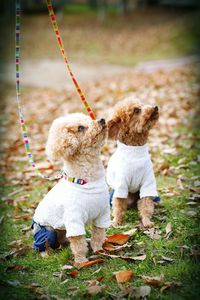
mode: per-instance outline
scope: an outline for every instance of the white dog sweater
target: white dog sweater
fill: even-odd
[[[110,211],[108,187],[104,177],[102,178],[96,181],[81,185],[62,179],[51,189],[40,203],[36,209],[33,219],[35,222],[43,226],[50,226],[56,229],[62,229],[66,230],[66,237],[85,235],[85,223],[91,223],[100,228],[106,228],[110,226]]]
[[[147,145],[139,146],[128,146],[118,141],[117,144],[117,149],[110,159],[108,164],[107,173],[107,181],[110,186],[114,189],[114,193],[113,197],[127,198],[129,192],[134,193],[138,191],[140,192],[140,198],[150,196],[158,196],[153,168]]]

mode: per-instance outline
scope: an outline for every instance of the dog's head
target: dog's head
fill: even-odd
[[[50,129],[46,146],[46,153],[48,157],[51,161],[54,161],[62,159],[66,160],[73,156],[83,154],[89,155],[101,147],[104,143],[107,131],[107,127],[104,119],[96,120],[91,120],[91,118],[81,113],[74,113],[59,118],[55,120],[52,124]]]
[[[112,139],[118,140],[128,145],[141,145],[145,143],[147,139],[149,131],[155,124],[159,117],[159,110],[157,106],[145,105],[140,102],[140,101],[132,99],[133,98],[128,98],[120,103],[115,107],[113,116],[107,121],[108,129],[108,137]]]

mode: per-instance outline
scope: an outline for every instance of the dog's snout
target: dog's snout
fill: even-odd
[[[154,111],[157,112],[158,112],[158,106],[154,106]]]
[[[101,126],[102,124],[102,126],[106,124],[105,119],[101,118],[98,122]]]

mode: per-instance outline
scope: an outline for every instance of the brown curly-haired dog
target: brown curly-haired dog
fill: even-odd
[[[114,225],[122,224],[128,204],[128,199],[131,194],[138,200],[137,204],[140,216],[144,227],[150,227],[154,224],[150,220],[153,214],[154,208],[154,204],[153,199],[158,196],[156,187],[156,183],[151,161],[148,151],[147,142],[149,131],[155,124],[159,117],[158,106],[144,105],[138,100],[132,98],[128,98],[115,107],[113,115],[107,122],[108,128],[108,137],[118,141],[117,149],[110,159],[108,164],[107,173],[107,182],[114,189],[113,202],[113,207]]]
[[[61,233],[64,231],[66,237],[69,239],[72,252],[73,252],[76,265],[86,261],[87,245],[85,237],[85,223],[92,223],[92,231],[91,246],[94,252],[101,249],[105,238],[105,228],[109,227],[110,223],[110,215],[109,196],[108,189],[105,178],[105,171],[100,156],[101,147],[104,143],[107,133],[107,127],[104,119],[96,120],[92,120],[86,115],[79,113],[74,113],[54,120],[49,132],[46,148],[47,155],[51,161],[61,160],[63,164],[64,176],[47,194],[37,207],[33,217],[34,223],[34,248],[40,251],[44,251],[44,233],[52,249],[57,247],[55,241],[61,243],[61,239],[65,242]],[[43,229],[41,237],[39,231]],[[56,230],[57,234],[53,234]]]

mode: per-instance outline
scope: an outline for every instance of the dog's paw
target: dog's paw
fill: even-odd
[[[153,221],[152,223],[148,218],[146,218],[142,220],[142,223],[145,228],[152,228],[154,225]]]
[[[83,264],[89,261],[88,260],[87,258],[78,258],[80,259],[75,259],[74,264],[73,265],[77,268],[78,268]]]
[[[120,222],[112,221],[111,226],[109,227],[113,228],[117,228],[121,227],[121,223]]]

